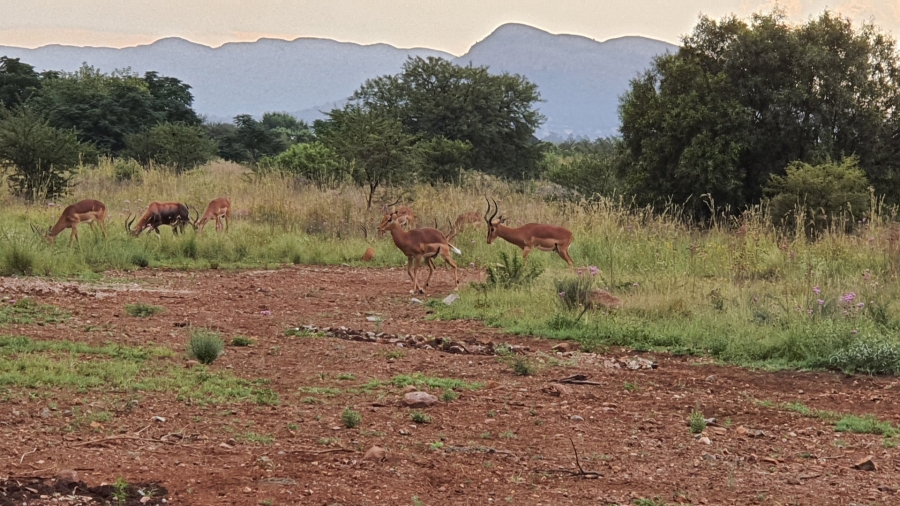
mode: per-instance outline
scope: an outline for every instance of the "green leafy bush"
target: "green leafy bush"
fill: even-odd
[[[190,170],[209,161],[216,154],[217,144],[207,136],[206,131],[200,126],[193,126],[171,123],[163,123],[142,132],[125,136],[126,153],[144,166],[148,166],[152,163],[170,167],[177,173]]]
[[[125,305],[125,312],[131,316],[143,318],[157,314],[163,311],[163,307],[142,303],[134,303]]]
[[[526,264],[523,260],[521,256],[515,253],[510,254],[502,250],[499,255],[500,263],[486,266],[487,279],[483,286],[487,288],[507,288],[528,286],[544,272],[544,266],[532,260]]]
[[[205,329],[191,329],[188,351],[190,357],[195,359],[204,364],[212,364],[224,350],[224,343],[220,337],[219,333],[210,331]]]
[[[860,339],[852,343],[847,347],[832,354],[828,359],[828,364],[832,367],[848,373],[863,373],[871,375],[878,374],[897,374],[900,370],[900,347],[897,343],[879,340]]]
[[[362,417],[360,413],[356,411],[352,410],[347,406],[341,414],[341,420],[346,428],[354,428],[358,426],[361,422]]]
[[[264,158],[256,168],[256,172],[279,172],[283,174],[301,177],[313,182],[320,187],[325,187],[331,183],[340,182],[344,176],[342,159],[330,148],[318,142],[303,144],[295,144],[277,156]]]
[[[593,289],[593,277],[588,275],[579,275],[574,277],[566,278],[555,281],[555,287],[557,298],[562,306],[567,310],[574,310],[586,305]]]
[[[869,184],[865,174],[859,167],[857,158],[845,158],[841,163],[830,162],[819,165],[812,165],[802,162],[794,162],[788,165],[785,176],[772,175],[764,193],[770,196],[769,209],[775,223],[801,224],[808,236],[812,237],[838,223],[846,230],[851,230],[858,220],[868,212],[870,204],[870,195]]]

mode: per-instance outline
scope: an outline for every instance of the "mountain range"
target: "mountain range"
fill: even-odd
[[[230,43],[213,48],[178,38],[164,38],[150,44],[124,48],[87,47],[50,45],[32,49],[0,46],[0,55],[19,58],[39,70],[75,71],[84,62],[106,72],[127,67],[136,72],[156,71],[163,75],[175,77],[192,86],[195,110],[213,121],[228,121],[237,114],[259,115],[268,111],[285,111],[307,121],[323,117],[323,112],[342,104],[366,79],[399,72],[404,61],[411,57],[440,57],[462,64],[488,66],[491,71],[518,73],[537,84],[543,100],[537,107],[548,118],[538,133],[539,137],[565,138],[571,135],[591,137],[615,135],[619,124],[617,109],[619,96],[627,90],[630,80],[648,68],[655,56],[675,51],[677,47],[662,41],[636,36],[621,37],[600,42],[582,36],[553,34],[523,24],[505,24],[475,44],[462,56],[425,48],[398,48],[385,44],[363,45],[318,38],[300,38],[290,41],[275,39]]]

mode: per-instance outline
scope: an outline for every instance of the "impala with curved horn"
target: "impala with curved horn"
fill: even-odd
[[[496,201],[492,199],[494,204],[493,213],[490,217],[488,215],[491,211],[491,202],[485,197],[488,204],[488,209],[484,215],[484,219],[488,226],[487,243],[490,244],[498,237],[519,247],[523,250],[523,259],[527,258],[532,249],[537,249],[543,251],[555,251],[572,267],[573,262],[568,252],[569,247],[573,240],[573,233],[564,227],[545,224],[529,223],[517,228],[512,228],[505,225],[506,220],[502,215],[495,219],[499,211]]]
[[[126,220],[125,227],[129,234],[136,237],[148,228],[154,230],[159,238],[159,227],[163,225],[167,225],[171,226],[175,235],[184,232],[185,225],[192,224],[187,206],[183,204],[175,202],[151,202],[144,214],[138,220],[137,224],[132,228],[135,219],[131,217],[131,213]]]
[[[407,272],[414,285],[413,293],[425,294],[424,289],[428,287],[430,280],[435,269],[434,258],[440,255],[446,263],[454,268],[455,283],[458,288],[458,269],[450,254],[451,250],[457,254],[461,254],[460,250],[449,243],[449,239],[439,230],[430,228],[415,229],[408,231],[403,230],[403,226],[406,222],[407,218],[394,212],[385,216],[383,223],[378,227],[380,232],[390,231],[394,243],[408,258]],[[427,261],[429,272],[423,287],[418,284],[418,272],[423,258]],[[451,231],[449,237],[451,238],[456,234],[451,225]]]
[[[80,201],[66,207],[57,221],[46,233],[42,232],[36,227],[32,225],[32,230],[39,235],[47,239],[53,245],[56,236],[67,228],[71,228],[70,246],[73,240],[78,241],[77,226],[82,223],[88,223],[93,231],[95,221],[99,223],[103,236],[106,237],[106,224],[105,222],[107,211],[106,207],[101,201],[89,199]]]
[[[231,213],[231,202],[225,197],[220,197],[210,201],[205,210],[203,215],[194,220],[192,224],[198,233],[202,233],[204,227],[207,222],[214,219],[216,224],[216,232],[222,231],[222,219],[225,223],[224,229],[226,233],[228,230],[228,225]]]
[[[382,227],[386,224],[388,219],[391,214],[395,214],[406,219],[404,227],[408,230],[410,229],[414,229],[416,225],[416,214],[407,206],[394,207],[400,202],[401,198],[398,198],[393,204],[384,204],[382,207],[382,212],[384,216],[378,227],[379,233],[380,235],[384,233]],[[389,208],[395,208],[392,210]]]

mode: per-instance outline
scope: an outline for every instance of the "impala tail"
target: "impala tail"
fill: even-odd
[[[461,255],[462,252],[455,246],[451,244],[449,244],[451,250],[458,255]]]

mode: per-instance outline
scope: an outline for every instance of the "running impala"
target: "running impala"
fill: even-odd
[[[93,231],[94,221],[98,222],[104,237],[106,237],[106,225],[105,220],[107,212],[106,206],[101,201],[88,199],[80,201],[66,207],[57,222],[45,233],[40,232],[36,227],[32,226],[33,230],[40,235],[46,238],[51,244],[55,242],[55,237],[66,229],[71,227],[70,246],[73,240],[78,241],[77,226],[82,223],[88,223]]]
[[[379,235],[382,235],[385,231],[381,229],[387,222],[388,218],[393,214],[395,214],[399,217],[405,218],[405,222],[404,226],[407,230],[416,228],[416,214],[407,206],[394,207],[400,202],[400,197],[394,203],[382,205],[382,212],[384,217],[378,227]]]
[[[188,207],[183,204],[175,202],[151,202],[148,208],[138,221],[136,226],[132,228],[134,221],[130,214],[126,221],[126,230],[132,235],[136,237],[148,228],[154,230],[159,238],[159,226],[168,225],[172,227],[175,235],[181,232],[183,233],[185,225],[191,224]]]
[[[198,233],[202,233],[204,227],[207,222],[214,219],[216,224],[216,232],[222,230],[222,219],[225,223],[224,229],[226,233],[228,230],[231,207],[230,201],[225,197],[219,197],[209,202],[202,216],[195,220],[192,224]]]
[[[453,246],[440,230],[429,228],[414,229],[406,232],[403,228],[407,218],[394,212],[385,216],[379,228],[381,232],[390,231],[394,243],[408,258],[407,272],[414,285],[412,293],[424,294],[424,288],[427,288],[435,268],[433,259],[439,255],[454,269],[455,283],[458,288],[458,272],[457,265],[451,257],[450,252],[461,254],[460,250]],[[418,270],[424,257],[429,267],[429,274],[422,288],[418,283]],[[451,229],[450,238],[455,235]]]
[[[484,219],[488,226],[487,243],[490,244],[499,237],[523,249],[523,259],[527,258],[532,249],[537,249],[543,251],[555,251],[572,267],[573,263],[568,251],[573,239],[573,233],[565,228],[552,225],[533,223],[529,223],[517,228],[512,228],[505,225],[506,220],[502,215],[495,219],[499,211],[499,207],[494,199],[493,213],[489,218],[488,215],[491,211],[491,202],[488,200],[488,209],[484,215]]]

